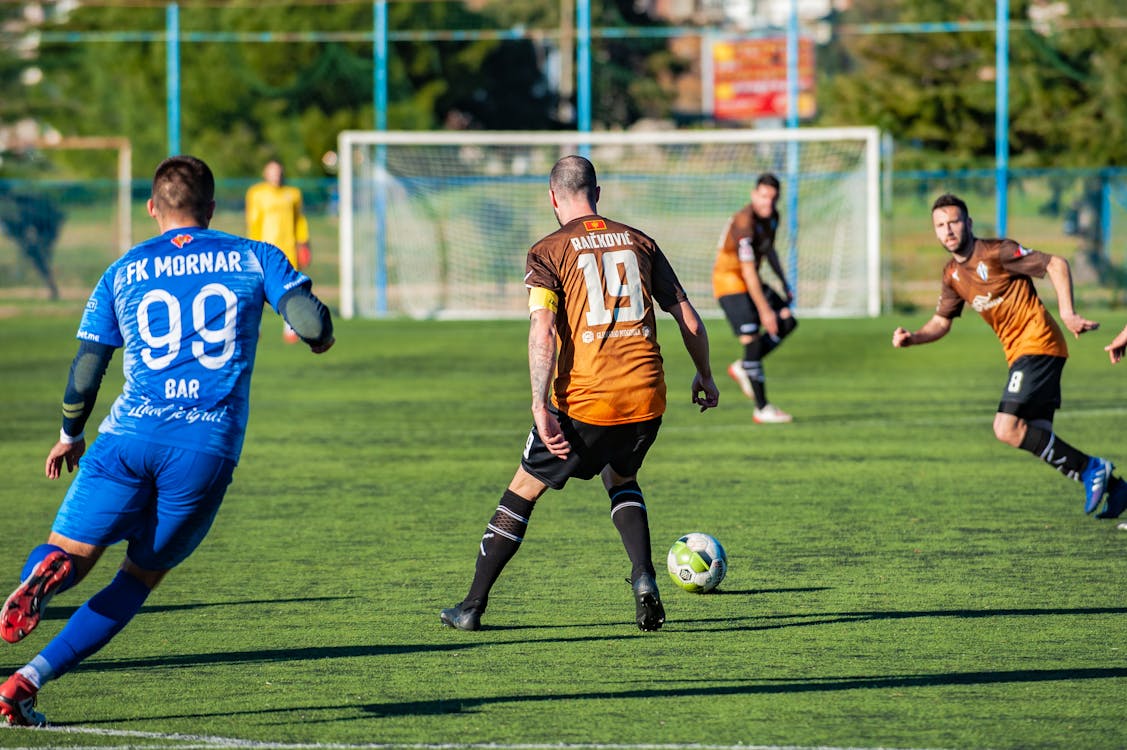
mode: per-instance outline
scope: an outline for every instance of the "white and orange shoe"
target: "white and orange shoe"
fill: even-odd
[[[0,687],[0,716],[4,717],[9,725],[18,726],[41,727],[47,724],[46,716],[35,710],[36,700],[38,689],[25,677],[17,672],[10,677]]]
[[[70,575],[73,568],[73,563],[70,557],[60,549],[49,553],[35,566],[30,574],[12,593],[5,602],[0,613],[0,637],[10,643],[19,642],[37,627],[48,602]]]
[[[793,421],[793,417],[773,404],[767,403],[762,409],[758,408],[754,409],[753,414],[753,421],[760,424],[767,423],[789,423]]]
[[[739,360],[729,364],[728,373],[731,378],[736,381],[744,395],[750,399],[754,398],[754,393],[750,378]]]

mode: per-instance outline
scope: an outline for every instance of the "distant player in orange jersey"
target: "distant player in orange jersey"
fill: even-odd
[[[535,503],[549,488],[562,489],[569,478],[590,479],[599,474],[610,497],[610,514],[629,556],[637,626],[646,632],[660,629],[665,617],[655,578],[646,505],[636,478],[647,452],[656,439],[666,405],[666,386],[656,333],[655,304],[673,316],[695,369],[689,395],[702,411],[717,405],[719,394],[710,371],[707,330],[656,242],[639,230],[596,214],[599,193],[594,166],[582,156],[567,156],[556,163],[549,178],[549,198],[561,228],[536,243],[528,253],[525,279],[529,292],[530,325],[529,358],[534,424],[526,440],[521,462],[481,539],[473,580],[464,601],[439,613],[443,624],[464,630],[477,630],[493,584],[521,544]]]
[[[762,361],[772,351],[798,326],[790,306],[794,298],[775,249],[775,239],[779,218],[777,207],[780,189],[779,181],[773,174],[765,173],[758,177],[749,203],[731,216],[721,237],[712,277],[714,294],[744,350],[742,359],[731,363],[727,372],[739,385],[744,395],[755,402],[753,420],[758,423],[790,423],[793,417],[769,401],[766,394],[766,381]],[[778,294],[760,274],[764,259],[781,283],[783,294]]]
[[[245,207],[247,226],[247,236],[252,239],[270,243],[281,249],[295,269],[302,270],[310,265],[311,257],[308,222],[303,212],[301,192],[298,188],[284,184],[284,168],[278,160],[271,160],[264,166],[263,181],[252,186],[246,194]],[[284,339],[289,343],[295,343],[300,339],[289,325],[284,323]]]
[[[1127,506],[1127,483],[1113,475],[1114,467],[1109,461],[1085,453],[1062,440],[1053,432],[1053,416],[1061,404],[1061,376],[1069,353],[1063,332],[1038,296],[1031,277],[1049,277],[1056,293],[1061,321],[1075,337],[1099,326],[1074,312],[1071,274],[1068,262],[1060,256],[1030,250],[1012,239],[978,239],[972,233],[972,222],[964,200],[947,193],[933,203],[932,218],[937,239],[952,256],[944,268],[940,298],[934,316],[915,333],[898,326],[892,336],[892,346],[900,348],[933,342],[945,336],[967,303],[992,327],[1001,342],[1010,369],[993,424],[996,439],[1032,453],[1067,477],[1084,483],[1086,513],[1093,513],[1106,495],[1107,503],[1099,518],[1117,518]]]

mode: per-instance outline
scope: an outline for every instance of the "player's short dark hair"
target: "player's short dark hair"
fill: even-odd
[[[931,210],[934,212],[936,209],[948,207],[957,207],[965,218],[969,215],[967,204],[959,197],[951,193],[945,193],[937,198],[934,203]]]
[[[549,181],[549,187],[557,193],[574,195],[579,194],[585,195],[589,202],[594,204],[596,200],[597,177],[593,164],[586,158],[576,155],[570,155],[562,158],[556,163],[551,171]]]
[[[208,225],[210,207],[214,201],[215,189],[215,180],[212,172],[205,162],[195,157],[186,155],[168,157],[160,163],[155,172],[152,185],[152,199],[157,208],[163,211],[189,215],[196,219],[202,225]]]
[[[758,176],[755,186],[765,185],[772,187],[778,192],[780,191],[780,183],[777,177],[772,173],[763,173]]]

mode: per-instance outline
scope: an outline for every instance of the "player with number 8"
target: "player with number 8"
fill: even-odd
[[[936,312],[930,320],[914,333],[899,326],[892,335],[892,346],[899,348],[930,343],[944,337],[967,303],[990,325],[1002,344],[1010,370],[993,423],[995,438],[1013,447],[1028,451],[1067,477],[1082,483],[1085,491],[1084,512],[1093,513],[1107,495],[1107,503],[1099,518],[1115,518],[1127,508],[1127,483],[1113,474],[1114,466],[1105,459],[1087,454],[1059,438],[1053,428],[1053,416],[1061,404],[1061,377],[1069,351],[1061,329],[1038,296],[1031,277],[1048,276],[1056,294],[1061,321],[1075,337],[1098,328],[1098,324],[1081,317],[1073,308],[1072,280],[1068,262],[1062,257],[1029,249],[1010,239],[979,239],[972,232],[973,223],[964,200],[947,193],[933,202],[932,223],[938,240],[951,255],[943,271],[942,288]]]

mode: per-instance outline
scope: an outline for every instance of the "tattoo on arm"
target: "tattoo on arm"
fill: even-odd
[[[529,352],[530,373],[532,392],[532,403],[533,407],[543,406],[547,404],[555,361],[555,350],[554,341],[540,338],[530,341]]]

